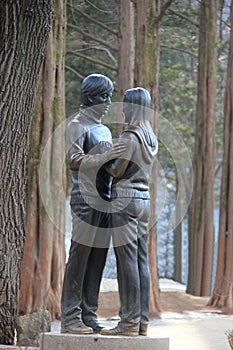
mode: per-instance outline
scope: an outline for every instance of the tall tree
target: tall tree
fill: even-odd
[[[126,89],[133,87],[134,73],[135,44],[134,35],[134,10],[133,3],[129,0],[119,0],[119,26],[118,43],[119,41],[118,50],[118,100],[119,102],[123,100],[123,95]]]
[[[134,79],[134,70],[135,48],[135,42],[134,27],[135,15],[134,6],[131,0],[119,0],[119,21],[118,44],[118,64],[117,87],[117,101],[122,103],[124,93],[126,90],[133,87]],[[123,127],[121,123],[122,121],[122,112],[120,107],[118,113],[118,135],[122,132]]]
[[[0,203],[1,207],[0,214],[0,228],[1,232],[0,249],[0,330],[0,344],[13,344],[14,340],[18,297],[20,265],[22,259],[25,234],[26,164],[28,145],[28,136],[33,105],[36,92],[40,69],[44,56],[45,47],[53,19],[53,1],[47,0],[35,0],[32,7],[26,0],[15,0],[13,1],[1,1],[0,6],[0,87],[0,150],[1,154],[0,177]]]
[[[174,277],[175,281],[182,283],[182,262],[183,258],[182,249],[182,222],[180,222],[181,213],[181,200],[178,196],[179,186],[179,181],[178,174],[176,174],[176,193],[177,197],[176,210],[176,221],[181,223],[179,223],[177,226],[175,230],[175,241],[174,250],[175,262]]]
[[[233,307],[233,287],[232,283],[233,277],[233,218],[232,214],[233,210],[233,1],[231,1],[231,13],[230,11],[231,25],[230,42],[228,56],[228,64],[225,94],[224,109],[224,146],[223,163],[220,200],[220,220],[219,231],[218,254],[217,272],[213,294],[208,304],[216,307],[225,308],[232,311]]]
[[[64,183],[64,171],[59,171],[60,164],[59,159],[64,158],[64,142],[63,127],[58,128],[55,137],[48,143],[53,132],[64,120],[64,36],[65,12],[63,0],[55,0],[55,19],[46,48],[45,60],[41,70],[40,81],[30,135],[30,146],[28,166],[27,216],[26,225],[26,239],[23,259],[21,269],[21,283],[19,303],[19,314],[27,314],[46,307],[50,311],[52,318],[60,316],[60,304],[62,283],[65,260],[64,238],[65,228],[65,196],[62,192]],[[39,178],[41,157],[47,144],[46,162],[43,163],[41,171],[45,171],[46,177],[41,177],[43,181]],[[43,201],[42,191],[46,193],[46,201]]]
[[[158,98],[158,85],[160,38],[159,34],[160,26],[160,22],[163,16],[173,1],[173,0],[165,1],[162,5],[160,0],[135,0],[137,13],[136,34],[135,74],[135,86],[142,86],[148,89],[152,98],[153,109],[157,106]],[[151,313],[156,313],[161,311],[158,283],[156,259],[156,232],[155,223],[156,201],[156,173],[155,166],[151,177],[153,180],[151,183],[151,226],[149,236],[149,261],[151,276],[151,298],[150,296]]]
[[[191,202],[190,224],[189,231],[189,271],[187,291],[189,293],[200,296],[210,295],[212,274],[214,234],[213,219],[214,193],[214,168],[215,146],[215,113],[216,91],[216,59],[217,37],[217,18],[218,0],[202,0],[200,6],[199,56],[198,77],[198,90],[196,114],[196,133],[193,168],[194,174],[194,190]]]

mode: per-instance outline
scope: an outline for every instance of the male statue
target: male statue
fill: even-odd
[[[110,202],[111,186],[111,178],[101,165],[119,156],[122,152],[121,147],[117,145],[112,147],[112,138],[110,130],[101,123],[101,118],[108,110],[111,100],[113,89],[113,82],[107,77],[100,74],[91,74],[83,80],[81,88],[81,104],[79,114],[70,121],[67,127],[66,141],[67,145],[67,161],[72,174],[72,189],[70,202],[72,214],[72,235],[70,251],[64,277],[61,306],[62,310],[61,323],[61,333],[83,334],[98,333],[103,328],[99,325],[96,313],[98,305],[98,297],[101,279],[106,260],[110,235],[106,233],[110,223],[109,215],[101,206],[102,202],[106,203]]]

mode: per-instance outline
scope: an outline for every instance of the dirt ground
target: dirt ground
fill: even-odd
[[[159,338],[169,338],[169,350],[230,350],[230,346],[228,341],[226,332],[233,330],[233,316],[224,314],[219,310],[206,306],[210,297],[195,297],[185,293],[185,286],[179,285],[170,281],[161,281],[160,285],[161,291],[160,295],[161,299],[162,313],[156,318],[151,316],[148,331],[148,337]],[[115,281],[108,281],[107,288],[103,288],[100,294],[98,312],[100,324],[107,327],[115,327],[119,319],[118,315],[119,303],[118,293]],[[54,321],[52,325],[53,332],[60,332],[60,321]]]
[[[183,313],[187,311],[208,310],[214,312],[214,311],[219,312],[216,309],[206,306],[209,299],[209,297],[196,297],[185,293],[180,291],[163,291],[160,293],[161,301],[162,312],[166,312]],[[118,292],[101,292],[99,300],[99,309],[98,313],[100,317],[107,318],[114,318],[118,316],[119,305],[119,301]]]
[[[219,309],[207,306],[210,297],[197,297],[187,294],[183,291],[179,290],[166,291],[162,290],[160,293],[162,312],[156,317],[151,316],[150,319],[148,334],[149,337],[169,337],[169,350],[230,350],[230,346],[228,341],[226,332],[233,331],[233,319],[232,315],[222,313]],[[120,318],[118,316],[119,302],[118,292],[114,291],[110,292],[104,292],[100,293],[99,314],[102,324],[104,320],[106,326],[114,326]]]

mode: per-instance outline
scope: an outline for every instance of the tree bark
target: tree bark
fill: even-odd
[[[158,76],[159,72],[160,44],[159,30],[160,24],[157,20],[159,16],[160,12],[160,1],[146,0],[147,1],[138,0],[136,1],[137,13],[136,42],[135,71],[135,85],[142,86],[148,89],[151,95],[153,103],[153,109],[156,106],[158,98]]]
[[[48,0],[34,1],[33,7],[26,1],[0,1],[0,83],[1,88],[0,95],[0,151],[1,155],[0,174],[0,228],[1,232],[0,251],[0,291],[0,344],[13,344],[14,340],[18,297],[20,264],[22,259],[25,236],[26,164],[28,145],[28,136],[31,119],[31,115],[38,82],[40,68],[44,57],[44,52],[53,17],[53,2]]]
[[[179,184],[178,173],[176,173],[176,196],[177,200],[176,207],[176,222],[179,222],[175,230],[175,250],[174,254],[175,258],[175,266],[174,277],[175,281],[182,283],[182,256],[182,222],[180,222],[181,214],[181,198],[179,198],[178,194],[179,188]]]
[[[220,204],[220,221],[219,230],[218,253],[218,258],[216,278],[213,294],[208,304],[209,305],[221,308],[232,312],[233,308],[233,257],[232,253],[233,249],[233,218],[232,214],[233,210],[233,113],[233,34],[233,1],[231,1],[231,29],[229,50],[228,57],[228,63],[225,95],[224,108],[224,144],[223,165],[221,185]]]
[[[55,0],[55,19],[52,32],[50,34],[46,49],[46,57],[41,72],[39,90],[37,96],[36,107],[34,112],[30,138],[30,148],[28,164],[28,186],[26,232],[27,234],[23,259],[21,269],[21,283],[19,303],[19,314],[28,314],[43,308],[49,310],[53,319],[60,317],[60,306],[61,292],[65,261],[65,247],[64,243],[65,231],[65,205],[63,184],[65,186],[65,171],[59,171],[60,159],[65,161],[63,128],[59,127],[56,132],[56,136],[48,142],[54,131],[64,120],[64,33],[65,15],[64,4],[62,0]],[[43,175],[40,179],[40,163],[43,152],[46,152],[46,161],[43,165]],[[42,190],[46,195],[46,200],[41,195]]]
[[[148,89],[151,95],[152,101],[152,108],[156,108],[158,97],[158,88],[159,56],[159,22],[156,20],[160,13],[160,1],[145,0],[147,1],[137,0],[136,3],[137,15],[136,40],[135,73],[134,81],[135,86],[141,86]],[[156,258],[156,232],[155,223],[156,201],[156,167],[154,166],[152,171],[151,178],[152,180],[150,185],[151,199],[151,221],[149,233],[149,243],[148,247],[149,257],[149,262],[151,281],[150,304],[150,310],[151,314],[156,314],[161,311],[160,300],[158,276]],[[154,124],[154,129],[157,129]]]
[[[118,58],[118,88],[117,86],[118,94],[118,101],[122,101],[125,90],[133,87],[134,73],[135,46],[134,37],[134,10],[133,3],[129,0],[119,0],[119,33]]]
[[[134,18],[135,16],[134,11],[134,7],[133,3],[129,0],[119,0],[119,24],[118,47],[118,82],[117,87],[118,101],[122,103],[124,93],[126,90],[133,87],[134,79],[134,64],[135,56],[134,23]],[[123,129],[122,110],[121,112],[121,108],[118,112],[118,134],[120,135]]]
[[[159,34],[161,15],[161,2],[158,0],[136,0],[135,2],[137,11],[136,44],[135,67],[135,71],[134,82],[135,86],[141,86],[145,88],[150,92],[152,100],[152,108],[155,109],[158,101],[158,79],[159,69],[160,47],[160,38]],[[155,223],[156,201],[156,167],[154,166],[151,177],[151,222],[149,236],[149,262],[151,278],[150,310],[152,314],[156,314],[161,311],[156,259],[156,232]],[[165,2],[167,8],[168,8],[173,1]],[[154,117],[154,129],[156,132],[156,123]],[[165,14],[165,9],[163,15]]]
[[[210,295],[211,288],[213,257],[214,228],[213,223],[214,189],[214,168],[215,146],[215,117],[216,83],[216,59],[217,37],[217,0],[202,0],[200,7],[200,23],[199,46],[198,90],[196,117],[196,134],[193,169],[194,171],[194,190],[191,202],[191,212],[189,232],[189,271],[187,292],[199,296],[203,296]]]

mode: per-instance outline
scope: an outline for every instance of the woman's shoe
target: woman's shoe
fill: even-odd
[[[139,330],[139,335],[146,336],[147,336],[147,332],[148,326],[149,325],[145,324],[140,323]]]
[[[116,327],[108,329],[107,328],[103,328],[100,332],[101,335],[115,336],[119,335],[124,336],[138,336],[138,325],[129,327],[120,327],[118,324]]]

